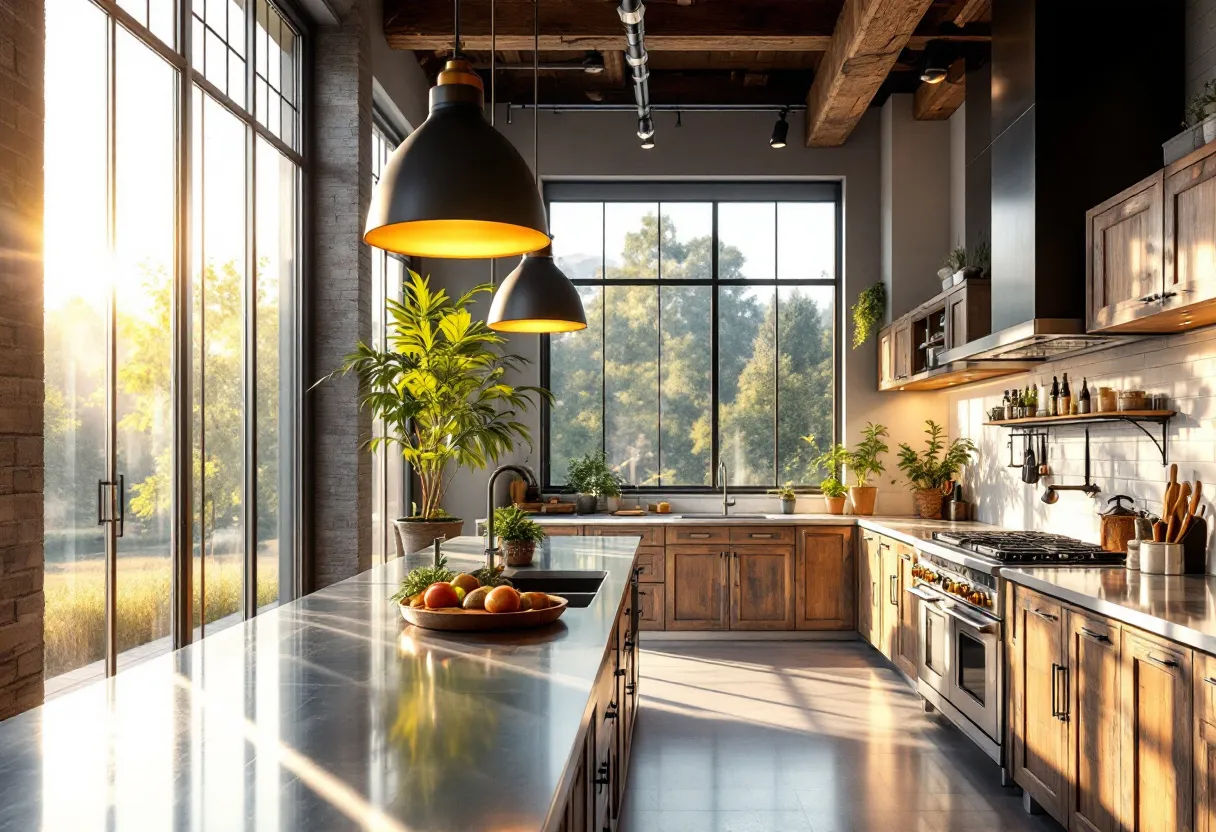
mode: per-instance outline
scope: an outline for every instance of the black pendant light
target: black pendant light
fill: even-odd
[[[587,321],[578,290],[557,266],[553,259],[551,246],[547,245],[542,249],[526,254],[519,265],[507,276],[496,291],[488,314],[487,325],[493,330],[509,332],[542,333],[566,332],[586,329]],[[533,112],[534,166],[537,192],[539,196],[539,141],[538,118],[539,92],[539,23],[538,0],[534,0],[534,89]]]
[[[372,199],[364,240],[372,246],[400,254],[447,258],[485,258],[518,255],[549,245],[544,207],[524,159],[507,139],[487,123],[483,113],[485,88],[469,62],[459,58],[459,0],[455,0],[455,50],[430,92],[430,112],[426,121],[393,152],[386,165]]]

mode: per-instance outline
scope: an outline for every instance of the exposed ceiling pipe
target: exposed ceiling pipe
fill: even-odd
[[[645,47],[645,34],[643,21],[645,8],[641,0],[621,0],[617,13],[625,27],[626,41],[625,59],[631,68],[634,94],[637,106],[638,124],[637,135],[643,142],[643,147],[653,147],[654,124],[651,115],[651,108],[648,84],[647,53]]]

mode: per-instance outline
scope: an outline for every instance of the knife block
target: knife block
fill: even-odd
[[[1207,548],[1208,539],[1206,522],[1204,518],[1196,516],[1192,520],[1185,535],[1181,541],[1184,547],[1183,554],[1183,574],[1206,574]]]

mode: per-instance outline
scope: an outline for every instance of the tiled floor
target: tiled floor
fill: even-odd
[[[667,642],[650,645],[642,654],[643,688],[623,810],[621,832],[770,832],[777,829],[825,832],[978,830],[1043,832],[1060,829],[1052,820],[1025,815],[1017,791],[1001,788],[998,767],[938,715],[923,715],[918,697],[874,650],[858,642]]]

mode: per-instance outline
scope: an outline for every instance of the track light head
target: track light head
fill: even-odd
[[[940,84],[946,79],[950,62],[950,56],[947,52],[945,43],[941,41],[930,41],[926,46],[922,59],[920,79],[929,84]]]
[[[655,130],[653,120],[651,116],[647,115],[639,118],[638,123],[637,135],[640,139],[647,140],[653,137]],[[653,142],[650,143],[653,147]]]
[[[655,143],[653,135],[647,137],[642,140],[641,145],[642,149],[652,149],[655,147]]]
[[[777,121],[774,126],[773,130],[769,143],[771,148],[778,149],[786,147],[789,124],[787,120],[787,111],[783,109],[780,113]]]
[[[588,74],[595,75],[601,75],[605,70],[605,65],[603,55],[597,51],[592,50],[587,52],[582,62],[583,71]]]

